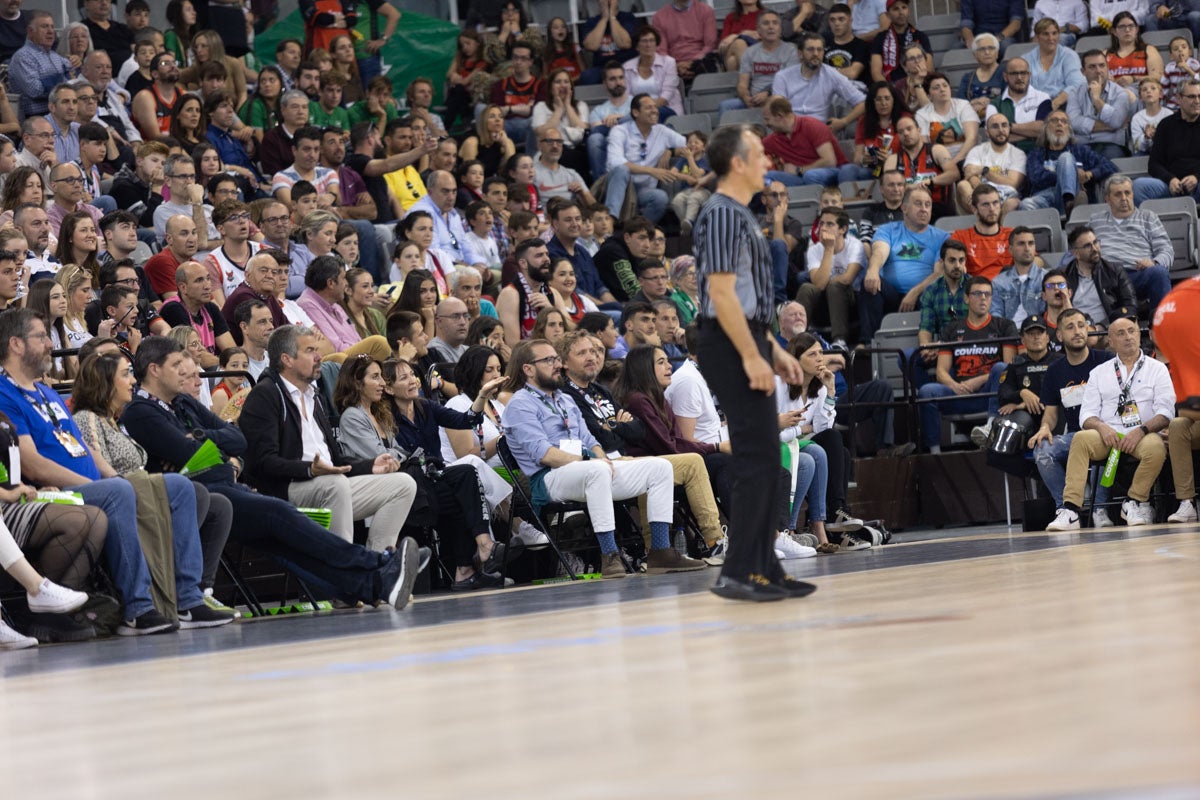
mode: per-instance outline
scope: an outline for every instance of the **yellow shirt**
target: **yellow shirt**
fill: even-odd
[[[409,165],[399,170],[387,173],[384,177],[390,192],[400,203],[406,212],[419,200],[427,194],[426,188],[415,166]]]

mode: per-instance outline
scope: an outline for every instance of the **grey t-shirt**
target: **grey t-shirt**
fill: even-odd
[[[1072,297],[1072,305],[1089,315],[1093,322],[1097,324],[1106,324],[1108,320],[1096,287],[1092,278],[1080,275],[1077,289]]]
[[[739,74],[750,74],[750,95],[770,90],[775,73],[782,69],[799,63],[798,52],[794,44],[784,41],[774,51],[768,52],[762,43],[751,46],[744,52],[740,59]]]

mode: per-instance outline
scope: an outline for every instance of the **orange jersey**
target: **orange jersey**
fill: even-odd
[[[964,244],[967,249],[967,269],[970,276],[982,275],[993,281],[1002,270],[1013,263],[1009,247],[1009,238],[1012,228],[1001,227],[997,234],[991,235],[980,234],[973,225],[972,227],[957,230],[952,233],[951,238]]]
[[[1193,277],[1176,286],[1163,300],[1156,310],[1153,325],[1153,334],[1156,345],[1167,358],[1178,402],[1182,404],[1191,399],[1190,408],[1200,409],[1200,338],[1197,334],[1197,322],[1200,318],[1200,277]]]

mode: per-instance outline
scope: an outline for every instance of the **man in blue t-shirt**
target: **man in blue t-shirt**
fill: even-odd
[[[1115,357],[1112,352],[1088,348],[1088,337],[1092,327],[1086,313],[1076,308],[1063,310],[1058,318],[1057,331],[1065,356],[1052,364],[1046,372],[1042,382],[1041,399],[1044,409],[1041,427],[1027,444],[1034,452],[1035,461],[1042,479],[1053,497],[1057,508],[1062,508],[1066,476],[1066,464],[1074,434],[1080,430],[1080,408],[1091,370]],[[1108,489],[1102,486],[1097,489],[1093,514],[1093,526],[1099,528],[1114,525],[1101,505],[1108,500]],[[1055,434],[1055,430],[1064,430],[1061,434]]]
[[[101,473],[64,401],[54,390],[38,381],[48,368],[52,341],[41,318],[27,308],[0,313],[0,363],[4,369],[0,382],[0,410],[9,417],[19,440],[19,461],[24,482],[44,486],[57,486],[79,493],[87,504],[103,508],[109,521],[104,550],[112,576],[124,603],[124,621],[117,630],[120,635],[140,635],[172,631],[176,625],[156,610],[150,595],[151,574],[138,539],[136,497],[131,484],[120,478],[101,479]],[[212,611],[205,605],[199,587],[203,566],[198,531],[173,524],[176,586],[181,627],[206,627],[232,621],[233,616]],[[188,484],[180,484],[190,496],[190,507],[167,486],[172,509],[180,508],[196,522],[195,494]]]
[[[949,233],[930,225],[933,208],[932,196],[926,187],[915,185],[906,189],[902,205],[903,220],[882,225],[874,233],[868,265],[859,296],[860,319],[862,340],[869,342],[879,328],[886,313],[898,310],[904,312],[915,310],[922,292],[941,274],[939,255],[942,245],[949,237]]]

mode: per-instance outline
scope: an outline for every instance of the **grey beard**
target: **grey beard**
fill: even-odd
[[[1057,136],[1049,135],[1047,141],[1051,148],[1055,150],[1060,150],[1065,148],[1069,142],[1069,136],[1055,137]]]

